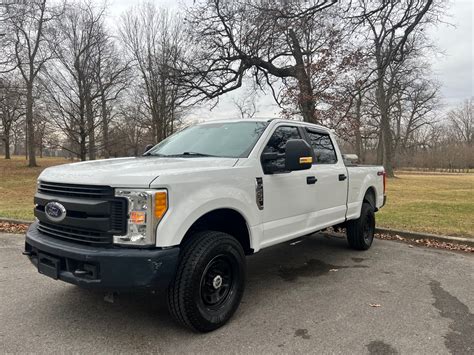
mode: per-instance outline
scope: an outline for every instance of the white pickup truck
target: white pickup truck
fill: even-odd
[[[385,175],[383,167],[346,165],[331,130],[320,126],[297,121],[252,119],[215,121],[188,127],[149,149],[143,156],[84,162],[48,168],[39,176],[34,209],[36,220],[26,233],[25,253],[42,274],[80,286],[111,291],[142,290],[167,290],[170,313],[182,324],[200,332],[211,331],[225,324],[236,310],[243,295],[246,275],[246,256],[267,247],[316,232],[331,226],[345,226],[349,246],[358,250],[367,250],[374,238],[375,212],[385,204]]]

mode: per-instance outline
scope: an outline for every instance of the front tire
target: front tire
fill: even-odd
[[[225,233],[213,231],[197,232],[183,247],[180,263],[174,280],[168,290],[168,306],[171,314],[181,324],[199,332],[208,332],[223,326],[231,317],[237,309],[242,298],[245,284],[246,264],[244,252],[239,242],[231,236]]]
[[[375,230],[375,215],[373,207],[368,203],[364,202],[362,206],[361,213],[360,217],[358,219],[349,221],[347,224],[347,238],[349,246],[353,249],[358,250],[366,250],[370,248],[373,242]]]

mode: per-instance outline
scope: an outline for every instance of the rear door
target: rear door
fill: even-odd
[[[348,180],[347,170],[342,159],[338,154],[333,141],[331,135],[326,132],[311,128],[305,128],[308,141],[312,146],[314,154],[314,159],[312,167],[310,170],[311,174],[315,176],[316,180],[314,187],[311,191],[314,203],[308,216],[308,223],[315,229],[320,229],[340,223],[345,220],[347,196]]]

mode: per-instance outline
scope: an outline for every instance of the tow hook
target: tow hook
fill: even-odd
[[[76,270],[75,269],[74,274],[75,276],[82,277],[87,276],[91,274],[91,272],[84,270],[78,270],[80,269]]]

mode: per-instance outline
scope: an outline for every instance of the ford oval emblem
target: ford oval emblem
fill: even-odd
[[[65,219],[66,215],[66,211],[65,207],[61,204],[57,202],[50,202],[45,205],[45,213],[48,219],[54,222],[60,222]]]

